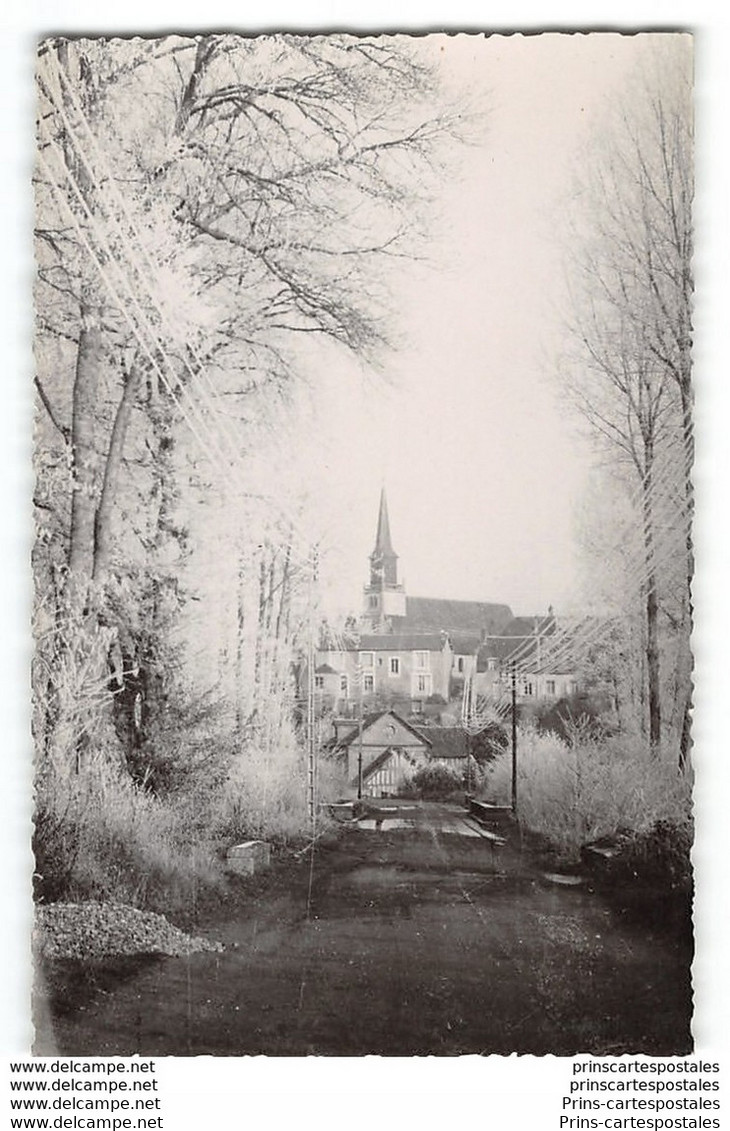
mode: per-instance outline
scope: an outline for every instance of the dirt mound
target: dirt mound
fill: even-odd
[[[202,951],[223,951],[222,944],[187,934],[175,927],[161,915],[143,911],[128,905],[89,901],[81,903],[57,903],[38,906],[36,910],[34,939],[39,955],[45,958],[99,958],[112,955],[159,954],[183,956]]]

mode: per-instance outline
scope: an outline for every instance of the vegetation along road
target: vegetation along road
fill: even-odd
[[[598,893],[587,880],[573,886],[559,882],[510,827],[505,845],[495,850],[457,804],[404,805],[377,830],[372,819],[348,826],[295,863],[278,864],[264,878],[240,882],[223,906],[199,910],[196,932],[224,944],[224,950],[177,957],[143,956],[92,963],[73,960],[51,964],[46,993],[38,993],[37,1053],[181,1055],[366,1055],[501,1053],[681,1054],[690,1051],[690,940],[686,930],[627,909],[625,901]]]

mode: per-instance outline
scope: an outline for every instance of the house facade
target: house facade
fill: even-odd
[[[475,693],[487,696],[497,696],[511,691],[512,665],[514,661],[517,697],[522,702],[545,699],[560,699],[574,694],[579,685],[575,673],[552,663],[550,643],[558,625],[551,608],[545,617],[515,617],[504,626],[501,633],[486,637],[478,651],[473,686]]]
[[[318,651],[315,672],[315,694],[327,707],[342,711],[347,704],[363,702],[366,710],[373,702],[397,703],[412,713],[420,713],[428,700],[435,696],[447,702],[454,655],[448,637],[444,634],[366,634],[338,649],[325,648]]]
[[[328,746],[331,756],[341,759],[345,763],[348,793],[352,796],[357,796],[362,771],[362,795],[368,797],[394,796],[403,784],[407,776],[428,761],[431,741],[393,710],[385,710],[365,715],[361,721],[350,719],[335,719],[333,723],[333,736]]]

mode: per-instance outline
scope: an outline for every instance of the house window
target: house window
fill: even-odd
[[[373,692],[374,688],[374,676],[371,674],[365,674],[363,684],[364,692]]]
[[[315,676],[314,684],[316,689],[324,689],[324,676],[320,675]]]
[[[369,608],[377,608],[378,602],[377,594],[370,594],[369,597]]]
[[[523,695],[528,696],[533,696],[533,685],[531,681],[525,681],[523,684]]]
[[[417,651],[415,654],[415,665],[417,669],[423,670],[427,670],[429,666],[429,656],[428,652],[422,651]]]
[[[457,659],[457,671],[462,674],[464,670],[464,660],[462,656]]]
[[[347,696],[349,688],[348,687],[348,679],[347,675],[340,675],[340,692],[346,696]]]
[[[496,658],[490,656],[487,661],[487,670],[492,671],[496,670]]]
[[[427,675],[422,674],[417,675],[416,688],[418,693],[427,693]]]
[[[556,682],[552,679],[547,679],[546,682],[546,694],[550,695],[554,695],[556,690]]]
[[[390,674],[396,676],[400,674],[400,657],[390,657],[389,668]]]
[[[363,668],[373,668],[374,664],[374,654],[371,652],[360,652],[360,663]]]

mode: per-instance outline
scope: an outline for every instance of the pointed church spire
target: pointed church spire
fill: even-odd
[[[389,524],[389,520],[385,487],[383,486],[381,490],[379,512],[375,548],[373,553],[380,556],[393,555],[394,553],[391,538]]]
[[[386,494],[384,486],[381,491],[375,549],[370,555],[371,571],[370,587],[397,586],[397,564],[398,558],[393,549],[390,532]]]
[[[406,617],[406,598],[403,585],[398,583],[398,557],[393,549],[390,530],[386,493],[383,485],[381,490],[375,548],[370,555],[370,579],[364,590],[365,602],[363,621],[373,633],[392,631],[393,619]]]

